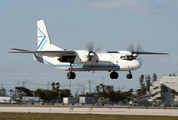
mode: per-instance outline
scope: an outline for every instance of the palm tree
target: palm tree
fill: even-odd
[[[55,89],[55,83],[53,82],[51,85],[52,87],[53,92]]]
[[[13,90],[11,89],[9,91],[10,93],[11,98],[12,96]]]
[[[57,90],[59,90],[60,84],[61,83],[57,82],[56,85]]]
[[[96,91],[99,92],[100,87],[98,86],[96,86]]]
[[[176,94],[176,91],[174,89],[173,91],[172,89],[171,94],[173,96],[173,100],[172,98],[173,102]]]
[[[109,94],[111,91],[111,87],[110,86],[106,86],[106,92]]]
[[[128,92],[128,97],[130,97],[130,99],[133,99],[133,89],[130,89]]]
[[[101,82],[100,86],[100,90],[101,88],[104,92],[103,88],[104,90],[103,86],[104,88],[104,86]]]
[[[164,85],[161,86],[161,87],[163,94],[164,98],[163,96],[164,99],[162,100],[165,101],[165,94],[167,91],[167,87]]]
[[[141,89],[137,89],[136,91],[137,95],[140,95],[141,93]]]
[[[110,86],[106,86],[106,90],[110,90],[112,88]]]
[[[142,90],[141,89],[137,89],[136,92],[138,97],[137,98],[137,103],[140,103],[140,96],[142,92]]]
[[[177,97],[178,96],[178,92],[176,92]]]

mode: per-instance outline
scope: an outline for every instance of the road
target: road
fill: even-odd
[[[75,108],[75,106],[72,110],[70,107],[0,107],[0,112],[14,112],[29,113],[27,112],[36,113],[68,113],[85,114],[105,114],[122,115],[147,115],[170,116],[178,116],[178,109],[146,109],[136,109],[130,108],[132,109],[124,108],[92,108],[92,109],[88,107],[89,108]]]

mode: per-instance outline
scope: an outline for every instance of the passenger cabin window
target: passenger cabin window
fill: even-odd
[[[136,59],[134,56],[130,55],[124,55],[126,56],[121,56],[120,59],[125,60],[131,60],[129,61]]]

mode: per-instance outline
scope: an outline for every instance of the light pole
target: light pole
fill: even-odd
[[[16,86],[16,81],[13,77],[12,81],[13,79],[15,82],[15,88]]]
[[[105,78],[103,76],[102,80],[103,78],[103,86],[104,84],[104,80]]]

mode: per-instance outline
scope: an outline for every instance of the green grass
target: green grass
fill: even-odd
[[[104,115],[86,114],[67,114],[49,113],[0,113],[0,120],[12,120],[10,119],[17,120],[178,120],[178,117],[170,116],[142,116],[134,115],[136,116],[130,115]]]

